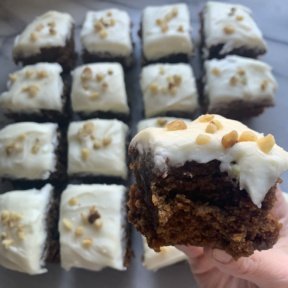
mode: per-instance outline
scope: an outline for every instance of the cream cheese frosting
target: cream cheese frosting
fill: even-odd
[[[129,16],[126,11],[124,11],[117,9],[106,9],[108,10],[96,11],[88,11],[81,32],[81,40],[82,44],[87,51],[92,54],[103,53],[108,53],[112,55],[119,56],[128,56],[132,54],[133,48],[130,33],[131,35],[131,22]]]
[[[145,113],[146,117],[149,117],[164,114],[168,112],[185,112],[191,114],[198,108],[198,95],[194,75],[191,67],[187,64],[154,64],[144,67],[142,70],[140,82],[144,103]]]
[[[224,54],[238,48],[261,50],[266,51],[266,45],[261,32],[253,19],[251,10],[244,6],[240,5],[232,4],[211,1],[206,3],[203,12],[205,40],[205,50],[209,55],[209,48],[223,43],[223,48],[221,49],[220,54]]]
[[[63,111],[63,82],[61,76],[62,69],[60,65],[55,63],[52,64],[48,63],[39,63],[35,65],[30,65],[10,75],[8,83],[7,84],[8,90],[0,95],[0,107],[4,110],[23,113],[30,113],[34,112],[38,113],[42,110],[46,110]]]
[[[56,163],[57,161],[55,151],[58,144],[58,137],[57,133],[58,125],[53,123],[47,123],[21,122],[19,123],[11,124],[4,127],[0,132],[0,176],[11,178],[23,178],[32,180],[41,179],[48,179],[51,173],[56,171]]]
[[[92,120],[84,121],[72,122],[69,127],[68,134],[68,174],[98,175],[120,177],[124,179],[127,179],[126,154],[126,137],[128,130],[127,125],[120,121],[116,120],[90,119]]]
[[[119,185],[108,185],[94,184],[92,185],[68,185],[61,198],[60,215],[59,223],[60,239],[61,263],[62,267],[68,270],[73,267],[83,268],[97,271],[107,267],[114,268],[120,270],[126,270],[123,263],[126,250],[125,213],[125,201],[126,187]]]
[[[143,236],[143,244],[144,250],[143,261],[143,265],[146,269],[156,271],[159,269],[166,267],[187,259],[187,258],[183,252],[172,246],[161,247],[160,252],[156,252],[152,249],[148,247],[147,242]]]
[[[38,17],[26,27],[22,33],[15,38],[14,46],[13,51],[14,56],[28,57],[32,55],[39,54],[42,48],[57,47],[63,47],[66,45],[66,41],[71,37],[72,29],[74,21],[70,15],[66,13],[62,13],[55,11],[50,11]]]
[[[112,112],[128,114],[129,112],[129,107],[127,101],[127,97],[125,85],[123,69],[121,65],[117,63],[100,63],[98,64],[92,64],[79,67],[72,72],[73,82],[71,95],[72,107],[74,111],[79,112],[89,113],[97,111]]]
[[[144,129],[146,128],[153,127],[164,127],[167,123],[172,121],[175,120],[180,119],[186,122],[190,122],[192,120],[188,119],[179,118],[171,117],[154,117],[156,118],[151,118],[142,120],[138,123],[137,127],[137,131],[139,132]]]
[[[153,156],[154,164],[157,170],[164,171],[168,169],[168,165],[174,167],[181,166],[188,161],[195,161],[201,163],[206,163],[213,160],[218,160],[221,162],[220,169],[226,172],[233,178],[237,179],[239,184],[240,189],[245,189],[249,195],[254,204],[260,207],[263,200],[267,192],[275,183],[280,175],[288,169],[288,153],[276,144],[273,136],[269,135],[265,136],[261,133],[253,131],[243,124],[237,121],[227,119],[218,115],[211,115],[207,114],[198,118],[190,123],[185,123],[180,120],[168,123],[165,128],[147,128],[138,133],[131,141],[130,147],[135,147],[140,153],[151,152]]]
[[[0,195],[0,217],[1,215],[0,228],[1,239],[0,248],[0,265],[6,268],[33,275],[47,272],[45,265],[45,250],[47,238],[47,232],[46,219],[51,200],[53,188],[49,183],[40,190],[34,189],[8,192]]]
[[[143,49],[144,55],[147,60],[155,60],[162,57],[171,56],[174,54],[182,54],[191,55],[193,51],[193,46],[191,38],[191,28],[188,8],[186,4],[175,4],[171,5],[167,5],[151,7],[148,7],[144,9],[142,17],[142,27]]]
[[[277,82],[271,72],[271,68],[269,65],[258,60],[237,56],[228,56],[225,58],[220,60],[216,59],[206,61],[205,64],[206,75],[205,92],[209,99],[209,105],[208,110],[222,103],[228,103],[234,100],[243,100],[247,102],[257,102],[269,104],[273,104],[277,87]]]

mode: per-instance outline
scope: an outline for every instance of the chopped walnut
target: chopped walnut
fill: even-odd
[[[165,22],[163,25],[162,23],[161,30],[164,34],[165,33],[169,30],[169,28],[167,24]]]
[[[236,130],[232,130],[232,131],[228,133],[222,137],[222,141],[221,141],[223,146],[225,149],[230,148],[236,144],[238,140],[238,134]]]
[[[96,80],[97,82],[101,82],[103,79],[104,81],[105,75],[102,73],[97,73],[96,76]]]
[[[13,239],[5,239],[3,240],[2,241],[2,245],[3,245],[5,249],[7,249],[13,245],[14,241]]]
[[[31,85],[22,89],[22,92],[27,93],[28,97],[30,98],[34,98],[37,94],[39,90],[38,86],[34,85]]]
[[[100,21],[96,21],[94,25],[94,28],[96,32],[99,32],[103,29],[105,29],[105,27],[103,23],[99,20]]]
[[[83,235],[84,233],[84,228],[82,226],[78,226],[75,231],[75,236],[79,237]]]
[[[267,154],[268,153],[270,152],[275,144],[275,139],[273,135],[272,134],[268,134],[268,135],[257,140],[257,143],[259,147],[261,150],[262,151]]]
[[[179,25],[177,29],[178,32],[184,32],[184,30],[183,25]]]
[[[17,76],[14,74],[10,74],[9,77],[10,82],[13,83],[17,80]]]
[[[82,246],[87,249],[91,247],[93,244],[93,243],[92,239],[86,239],[82,240]]]
[[[103,138],[102,143],[104,147],[110,145],[112,142],[112,138],[109,136],[107,136]]]
[[[39,79],[43,79],[48,77],[48,75],[47,71],[42,70],[38,72],[37,73],[37,78]]]
[[[205,130],[206,133],[214,134],[215,133],[218,131],[218,127],[215,125],[213,121],[211,121],[207,126]]]
[[[5,147],[5,151],[8,157],[9,156],[13,154],[19,153],[23,151],[23,145],[20,140],[19,142],[18,140],[17,142],[17,140],[9,144]]]
[[[224,33],[228,35],[230,35],[234,33],[235,31],[235,29],[231,26],[225,26],[223,29]]]
[[[163,127],[167,124],[167,120],[163,118],[158,118],[156,122],[157,125],[161,127]]]
[[[269,81],[268,80],[264,80],[261,84],[260,89],[261,87],[261,91],[265,91],[267,88],[269,84]]]
[[[102,29],[99,33],[100,38],[104,39],[105,38],[109,35],[108,34],[106,30],[107,29]]]
[[[56,35],[57,33],[56,29],[51,27],[49,30],[49,34],[52,35]]]
[[[29,79],[33,76],[33,72],[30,70],[26,70],[25,72],[25,76],[28,80]]]
[[[254,132],[247,130],[248,131],[244,131],[240,134],[239,141],[239,142],[254,141],[252,142],[257,141],[257,136]]]
[[[74,198],[70,198],[68,202],[68,203],[70,206],[74,206],[78,203],[77,199],[73,197]]]
[[[103,91],[106,91],[108,88],[109,87],[107,82],[103,82],[105,83],[102,83],[101,88]]]
[[[73,225],[71,221],[65,218],[62,220],[63,226],[64,226],[66,230],[71,231],[73,229]]]
[[[237,21],[241,21],[245,18],[241,15],[237,15],[236,18]]]
[[[166,125],[166,129],[169,131],[183,130],[188,128],[187,127],[187,126],[183,120],[177,119],[179,120],[175,120],[170,122]]]
[[[200,122],[209,122],[214,119],[214,115],[210,114],[203,114],[205,115],[201,115],[200,118],[199,116],[197,120]]]
[[[108,75],[113,75],[113,70],[112,69],[108,69]]]
[[[93,122],[90,121],[85,123],[84,124],[79,130],[76,136],[81,142],[82,140],[82,139],[87,137],[90,136],[90,137],[92,136],[94,131],[95,131],[95,126]]]
[[[100,219],[102,218],[99,218],[95,220],[94,225],[97,229],[101,228],[103,224],[102,220]]]
[[[30,41],[32,42],[36,42],[38,38],[36,33],[34,32],[33,31],[30,35]]]
[[[196,144],[200,145],[204,145],[209,143],[211,140],[210,136],[208,135],[203,134],[199,134],[196,139]]]
[[[158,85],[156,83],[152,83],[149,85],[149,89],[151,93],[155,95],[156,93],[157,95],[159,88],[158,90]]]
[[[213,119],[211,122],[215,125],[216,125],[217,129],[220,130],[224,127],[223,126],[221,122],[217,119]]]
[[[87,160],[88,160],[90,154],[90,150],[87,148],[82,148],[81,152],[81,156],[82,160],[86,161]]]
[[[100,93],[96,91],[95,91],[91,93],[89,97],[91,100],[98,100],[100,96]]]
[[[39,151],[42,145],[41,144],[40,140],[37,138],[35,141],[35,142],[31,149],[31,153],[34,154],[38,154]]]
[[[97,219],[101,218],[101,217],[98,211],[97,211],[95,206],[94,206],[89,209],[89,213],[87,217],[87,220],[89,224],[93,224]]]
[[[82,82],[85,81],[91,80],[93,76],[92,69],[89,67],[85,67],[82,72],[81,75],[81,80]]]
[[[229,81],[230,85],[233,86],[237,85],[238,81],[238,80],[236,76],[232,76]]]
[[[102,142],[96,139],[93,144],[93,148],[96,150],[101,148],[102,146]]]
[[[43,30],[44,29],[44,25],[42,24],[38,24],[35,29],[38,33],[39,32]]]
[[[244,69],[243,68],[239,68],[237,72],[240,76],[244,76],[246,74]]]
[[[216,68],[215,66],[211,71],[211,72],[213,75],[218,77],[218,75],[219,77],[221,73],[220,69]]]

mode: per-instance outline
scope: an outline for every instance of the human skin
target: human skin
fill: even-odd
[[[249,288],[255,287],[268,288],[288,288],[288,205],[281,191],[277,190],[276,194],[277,200],[271,213],[276,216],[283,225],[281,229],[279,239],[272,249],[261,251],[255,251],[253,255],[249,257],[243,257],[235,261],[228,254],[221,250],[188,246],[177,246],[177,248],[184,252],[188,257],[192,273],[200,288]]]

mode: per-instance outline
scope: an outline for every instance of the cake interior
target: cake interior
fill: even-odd
[[[134,172],[137,184],[133,185],[130,190],[130,198],[128,204],[129,211],[128,218],[140,232],[146,236],[148,245],[158,252],[161,246],[176,245],[190,245],[222,249],[231,255],[235,259],[253,254],[254,250],[270,249],[277,240],[281,226],[275,218],[271,215],[270,211],[275,200],[276,185],[271,188],[266,195],[261,208],[257,207],[251,200],[247,192],[239,189],[236,179],[231,179],[226,172],[220,172],[220,161],[216,160],[203,164],[192,161],[186,163],[180,167],[170,167],[166,172],[161,172],[154,169],[151,154],[143,154],[140,161],[136,156],[131,163],[131,167]],[[138,155],[136,149],[132,155]]]

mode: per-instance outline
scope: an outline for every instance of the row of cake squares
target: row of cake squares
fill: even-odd
[[[150,117],[162,115],[183,116],[191,117],[200,110],[199,98],[201,98],[202,111],[220,114],[234,118],[253,116],[260,114],[264,108],[273,105],[277,84],[271,72],[270,66],[258,60],[239,56],[228,56],[223,59],[213,59],[205,61],[205,75],[201,87],[203,91],[198,92],[196,82],[193,71],[190,65],[182,63],[174,64],[161,63],[148,65],[143,68],[140,78],[141,91],[144,103],[145,117]],[[39,63],[34,65],[30,65],[10,75],[6,91],[0,95],[0,107],[7,116],[15,120],[31,120],[60,121],[64,119],[69,119],[70,111],[69,103],[71,98],[72,111],[84,119],[93,117],[116,118],[126,121],[129,117],[129,101],[126,91],[124,75],[122,67],[119,63],[96,63],[83,65],[72,71],[72,88],[70,94],[69,83],[64,83],[61,77],[62,67],[56,63]]]
[[[252,17],[250,10],[244,6],[211,1],[206,4],[201,14],[201,30],[203,54],[205,58],[220,58],[230,54],[234,54],[252,57],[256,57],[266,52],[266,45],[261,32]],[[174,62],[185,61],[193,54],[193,46],[191,35],[190,13],[187,4],[177,3],[172,5],[156,6],[145,8],[142,14],[140,34],[143,42],[143,61],[148,62]],[[65,70],[71,69],[75,64],[76,55],[74,45],[74,21],[69,14],[51,11],[38,17],[24,29],[22,33],[16,37],[13,52],[15,63],[21,63],[25,65],[38,62],[59,62]],[[85,62],[109,61],[113,60],[121,63],[126,67],[133,65],[133,44],[131,38],[131,20],[126,12],[116,9],[109,9],[100,11],[88,11],[81,32],[81,41],[83,46],[82,57]]]
[[[89,184],[83,185],[68,185],[61,195],[61,199],[57,198],[55,189],[49,184],[39,189],[19,190],[10,191],[0,195],[0,233],[1,237],[0,248],[0,265],[6,268],[33,275],[47,272],[46,263],[56,262],[60,260],[62,268],[69,270],[74,267],[98,271],[104,268],[109,267],[119,270],[125,270],[129,263],[131,256],[131,248],[129,227],[126,220],[126,188],[121,185]],[[164,247],[160,253],[156,253],[144,243],[144,267],[154,270],[185,259],[184,254],[172,247]],[[56,198],[60,202],[59,206],[54,204]],[[59,214],[59,218],[54,216]]]
[[[62,134],[57,123],[51,123],[21,122],[10,124],[0,130],[0,178],[2,178],[17,183],[23,180],[33,183],[44,181],[50,181],[61,182],[67,178],[66,173],[68,174],[70,179],[80,178],[83,179],[96,179],[102,182],[112,181],[124,182],[127,178],[126,153],[126,139],[128,131],[128,126],[119,120],[91,119],[87,121],[79,121],[71,122],[68,128],[67,136]]]

